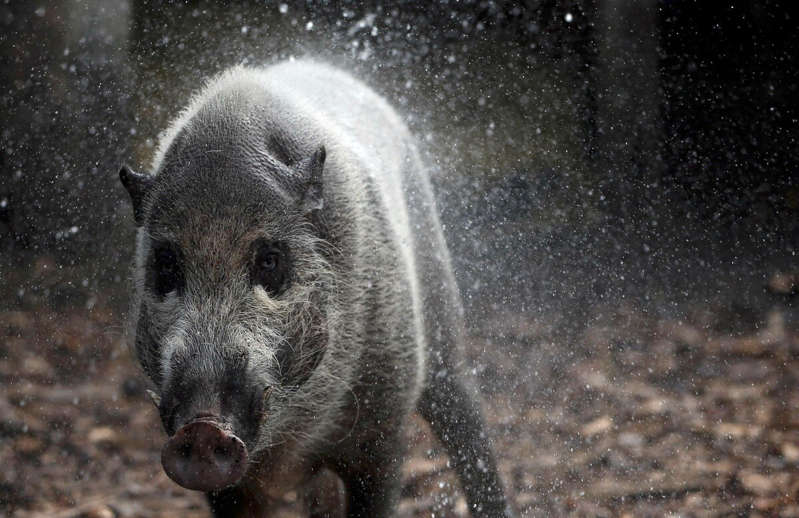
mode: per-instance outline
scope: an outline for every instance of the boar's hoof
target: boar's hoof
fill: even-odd
[[[163,467],[167,475],[176,483],[188,489],[207,492],[217,490],[236,484],[243,476],[247,467],[247,451],[243,442],[236,436],[223,430],[213,422],[205,421],[195,421],[181,427],[163,448],[161,458]]]

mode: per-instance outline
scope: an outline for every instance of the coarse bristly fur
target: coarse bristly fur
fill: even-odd
[[[461,307],[427,174],[410,132],[388,103],[365,85],[338,69],[313,61],[292,61],[265,68],[235,67],[210,81],[162,135],[150,175],[122,174],[134,203],[138,228],[134,277],[135,291],[131,321],[136,354],[155,385],[161,416],[169,435],[199,412],[212,412],[245,442],[250,458],[249,470],[240,484],[208,495],[216,516],[266,516],[274,499],[303,484],[317,469],[330,468],[339,475],[347,488],[347,516],[374,517],[390,515],[398,499],[399,472],[404,452],[402,429],[411,411],[419,410],[445,445],[458,472],[473,516],[511,516],[475,401],[460,379],[456,349],[462,333]],[[282,293],[269,293],[247,275],[254,241],[281,242],[290,252],[290,282]],[[180,269],[181,287],[165,294],[154,293],[151,284],[155,247],[171,245]],[[323,161],[321,199],[313,199],[309,170]]]

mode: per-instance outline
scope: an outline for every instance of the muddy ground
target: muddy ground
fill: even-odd
[[[799,516],[799,335],[783,300],[745,325],[723,309],[707,307],[686,313],[679,320],[625,307],[607,309],[579,331],[561,332],[554,317],[532,317],[511,312],[489,315],[469,338],[466,363],[479,385],[503,476],[522,516]],[[160,468],[159,451],[164,437],[155,410],[145,397],[143,378],[124,345],[119,317],[96,306],[69,312],[47,310],[0,313],[0,514],[16,517],[209,517],[203,498],[172,483]],[[413,451],[405,466],[399,517],[468,517],[466,505],[442,449],[418,416],[408,426]]]

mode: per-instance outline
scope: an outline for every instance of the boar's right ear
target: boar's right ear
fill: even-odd
[[[126,165],[123,165],[119,172],[121,182],[128,192],[132,202],[136,226],[141,226],[143,222],[143,201],[146,194],[154,182],[154,177],[136,172]]]
[[[316,211],[320,211],[323,207],[323,186],[322,177],[326,155],[326,151],[324,146],[320,146],[312,156],[300,162],[298,166],[299,170],[304,176],[306,184],[304,193],[301,200],[302,208],[306,214],[311,215]]]

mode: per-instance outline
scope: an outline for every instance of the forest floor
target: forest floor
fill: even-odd
[[[492,332],[473,332],[468,341],[466,360],[480,388],[502,475],[522,516],[799,516],[799,333],[780,308],[764,312],[757,325],[743,326],[721,310],[700,309],[678,320],[623,307],[606,312],[578,331],[562,334],[548,320],[511,313],[490,315],[482,327]],[[155,409],[145,398],[143,377],[123,343],[119,319],[96,308],[89,312],[0,312],[0,514],[16,517],[53,517],[72,518],[210,516],[201,495],[174,485],[161,470],[158,453],[164,438]],[[407,432],[413,448],[404,468],[402,497],[397,517],[468,517],[467,507],[442,449],[420,418],[414,417]]]

